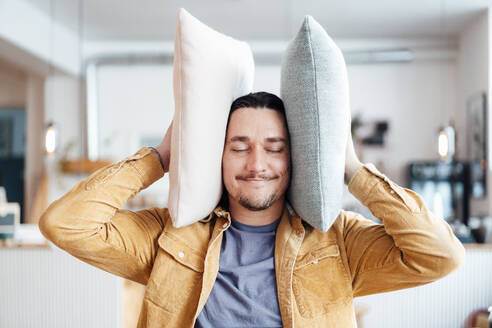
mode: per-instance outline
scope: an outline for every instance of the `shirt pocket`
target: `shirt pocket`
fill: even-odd
[[[156,305],[161,307],[170,312],[179,312],[191,302],[197,302],[200,294],[201,284],[204,268],[204,254],[188,246],[184,241],[173,235],[164,231],[158,239],[158,245],[159,247],[152,271],[146,291],[145,296]]]
[[[311,318],[328,313],[331,310],[337,305],[342,305],[351,300],[351,295],[350,280],[340,257],[339,246],[335,243],[328,244],[320,244],[319,247],[308,252],[297,256],[293,271],[293,291],[296,303],[301,316]]]

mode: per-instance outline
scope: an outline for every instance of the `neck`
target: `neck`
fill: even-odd
[[[229,207],[231,216],[237,221],[244,224],[259,226],[260,225],[266,225],[271,223],[278,219],[282,214],[284,209],[285,203],[284,197],[280,198],[276,201],[268,208],[264,210],[258,211],[252,211],[244,207],[236,201],[229,196]]]

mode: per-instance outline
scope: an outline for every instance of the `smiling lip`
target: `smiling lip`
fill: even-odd
[[[245,179],[239,179],[244,181],[247,182],[257,182],[255,183],[263,182],[267,182],[268,180],[269,179],[264,179],[252,178],[249,178]]]

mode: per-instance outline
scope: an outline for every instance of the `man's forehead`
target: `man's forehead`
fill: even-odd
[[[280,138],[285,142],[288,134],[284,119],[281,113],[272,109],[264,108],[260,109],[254,108],[241,108],[236,110],[232,113],[228,124],[227,135],[228,140],[235,138],[236,141],[247,140],[243,138],[256,139],[270,139],[269,141],[273,142]]]

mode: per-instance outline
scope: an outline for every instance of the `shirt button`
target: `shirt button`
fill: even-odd
[[[317,264],[318,263],[318,259],[314,259],[312,262],[313,264]]]
[[[181,259],[182,258],[184,257],[184,252],[179,252],[178,255]]]
[[[396,192],[393,190],[391,190],[390,193],[393,194]]]
[[[227,227],[227,223],[224,223],[222,227],[225,228]]]

